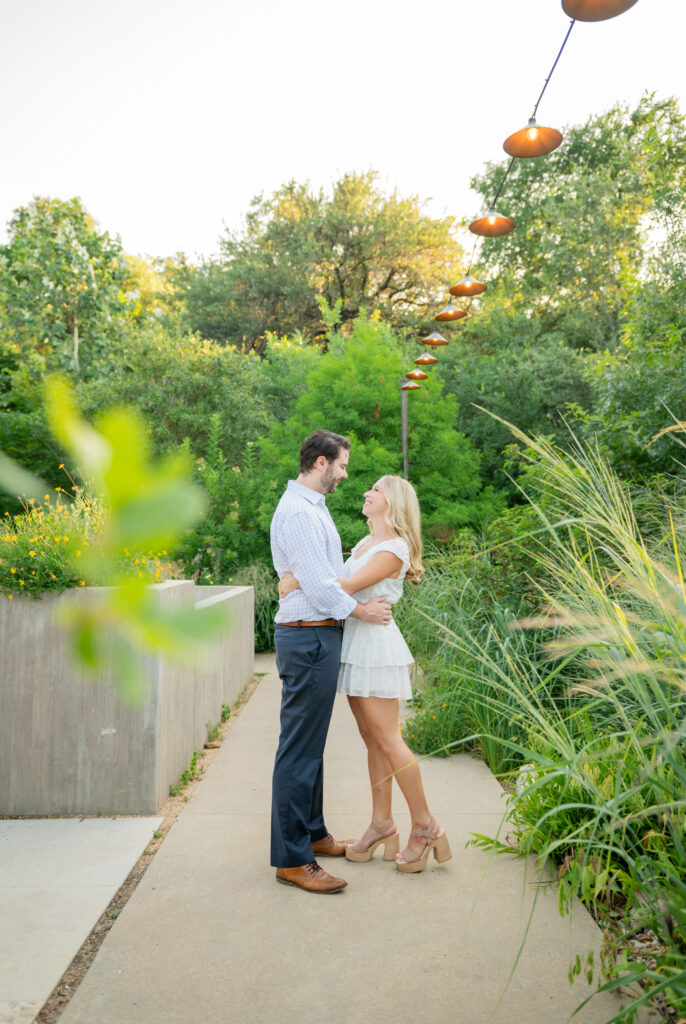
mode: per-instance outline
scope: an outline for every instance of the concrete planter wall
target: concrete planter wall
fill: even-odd
[[[24,599],[0,602],[0,815],[98,814],[145,814],[157,812],[197,748],[207,739],[207,723],[219,721],[222,703],[231,705],[251,678],[253,667],[253,589],[249,587],[197,587],[190,581],[170,581],[152,587],[160,602],[190,604],[227,603],[231,611],[230,627],[218,641],[197,655],[192,666],[146,657],[147,698],[144,706],[131,708],[122,704],[110,677],[95,682],[73,666],[63,630],[54,620],[60,602],[74,600],[97,601],[97,589],[54,595],[35,601]]]

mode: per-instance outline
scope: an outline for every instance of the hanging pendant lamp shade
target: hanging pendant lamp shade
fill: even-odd
[[[421,340],[421,344],[426,346],[439,347],[448,345],[448,341],[438,332],[434,331],[426,337]]]
[[[401,385],[401,390],[406,391],[412,391],[420,389],[420,385],[410,379],[407,383]]]
[[[569,17],[579,21],[592,22],[610,19],[628,11],[638,0],[562,0],[562,8]]]
[[[515,226],[515,222],[508,218],[497,213],[494,207],[491,207],[486,215],[473,221],[469,226],[470,231],[478,235],[486,237],[497,237],[511,232]]]
[[[473,278],[468,274],[462,279],[448,290],[454,296],[469,297],[479,295],[487,290],[487,286]]]
[[[435,317],[435,320],[439,322],[453,322],[461,319],[467,316],[467,312],[454,306],[450,301]]]
[[[426,350],[423,354],[414,360],[415,364],[421,367],[430,366],[438,362],[437,358],[428,352]]]
[[[411,380],[416,381],[424,380],[428,378],[428,375],[419,369],[415,369],[407,372],[406,377]]]
[[[537,125],[535,118],[531,118],[526,126],[508,137],[503,144],[504,150],[511,156],[521,158],[533,158],[548,154],[558,147],[562,140],[562,134],[556,129]]]

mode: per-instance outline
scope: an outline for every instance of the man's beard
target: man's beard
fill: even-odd
[[[333,468],[329,466],[323,475],[322,480],[324,487],[323,493],[327,494],[335,491],[338,482],[335,478]]]

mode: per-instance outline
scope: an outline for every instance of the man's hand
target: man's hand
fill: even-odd
[[[299,582],[293,574],[287,571],[286,571],[281,578],[278,585],[279,598],[283,599],[293,591],[300,588]]]
[[[365,603],[358,603],[355,609],[350,613],[351,617],[357,618],[370,623],[384,625],[388,625],[392,620],[391,606],[386,601],[386,594],[379,597],[372,599]]]

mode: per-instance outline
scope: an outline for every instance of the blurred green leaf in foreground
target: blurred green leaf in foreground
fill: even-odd
[[[196,522],[205,509],[204,491],[189,481],[189,466],[183,452],[152,464],[145,424],[135,409],[115,408],[103,415],[96,429],[79,417],[71,390],[65,380],[52,376],[46,384],[46,413],[54,436],[69,453],[87,486],[102,499],[106,512],[102,530],[78,551],[78,570],[85,583],[104,588],[86,600],[79,595],[65,606],[63,619],[70,632],[74,653],[81,666],[94,674],[110,673],[123,699],[134,703],[144,698],[144,654],[178,657],[190,656],[202,644],[209,641],[227,626],[227,612],[217,607],[198,609],[181,604],[165,609],[146,575],[131,569],[132,553],[173,548],[186,530]],[[47,488],[0,452],[0,487],[27,499],[43,497]]]

